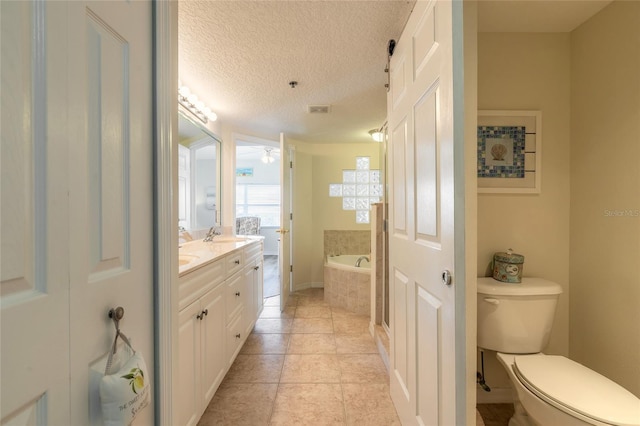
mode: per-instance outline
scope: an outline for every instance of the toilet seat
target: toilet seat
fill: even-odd
[[[620,426],[640,426],[640,399],[614,382],[574,361],[561,356],[535,354],[535,355],[514,356],[513,371],[522,384],[539,398],[568,414],[588,422],[589,419],[606,424]],[[585,389],[593,390],[585,393]]]

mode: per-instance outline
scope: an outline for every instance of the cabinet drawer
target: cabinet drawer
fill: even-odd
[[[258,242],[254,243],[249,245],[250,246],[245,247],[245,263],[248,264],[252,263],[252,262],[262,254],[262,242]]]
[[[231,320],[234,315],[242,308],[244,297],[243,293],[245,292],[244,277],[242,274],[237,274],[225,283],[226,287],[225,290],[227,322]]]
[[[229,277],[238,271],[242,269],[243,265],[243,254],[242,250],[238,250],[225,257],[226,269],[226,275]]]
[[[243,343],[246,338],[244,334],[242,317],[243,312],[241,309],[237,316],[227,326],[227,343],[226,347],[228,364],[230,366],[233,362]]]
[[[225,266],[224,259],[220,259],[212,262],[179,278],[179,286],[178,290],[179,304],[179,310],[181,310],[199,298],[207,292],[222,282],[225,276]]]

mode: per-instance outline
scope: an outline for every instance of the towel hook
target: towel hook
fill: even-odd
[[[115,355],[116,351],[116,344],[119,337],[129,346],[134,353],[136,352],[132,348],[128,338],[120,331],[119,322],[123,318],[124,314],[124,308],[118,305],[118,307],[110,309],[108,313],[109,318],[110,318],[114,321],[114,325],[116,330],[116,334],[113,345],[112,351]]]
[[[120,306],[118,306],[118,307],[110,309],[108,313],[109,318],[113,319],[116,330],[119,331],[119,323],[122,318],[123,318],[124,314],[124,310],[125,309]]]

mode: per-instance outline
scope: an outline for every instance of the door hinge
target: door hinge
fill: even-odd
[[[293,265],[290,265],[290,272],[293,272]]]
[[[293,215],[294,214],[290,213],[290,220],[293,220]]]
[[[293,163],[291,160],[289,163],[291,170],[293,167]]]
[[[383,232],[387,232],[388,230],[388,220],[386,219],[384,219],[382,225],[383,223]]]

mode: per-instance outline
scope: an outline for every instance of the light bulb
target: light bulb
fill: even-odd
[[[373,129],[368,132],[374,141],[378,142],[382,142],[383,138],[383,133],[377,129]]]
[[[187,98],[188,102],[194,105],[198,102],[198,96],[192,93]]]

